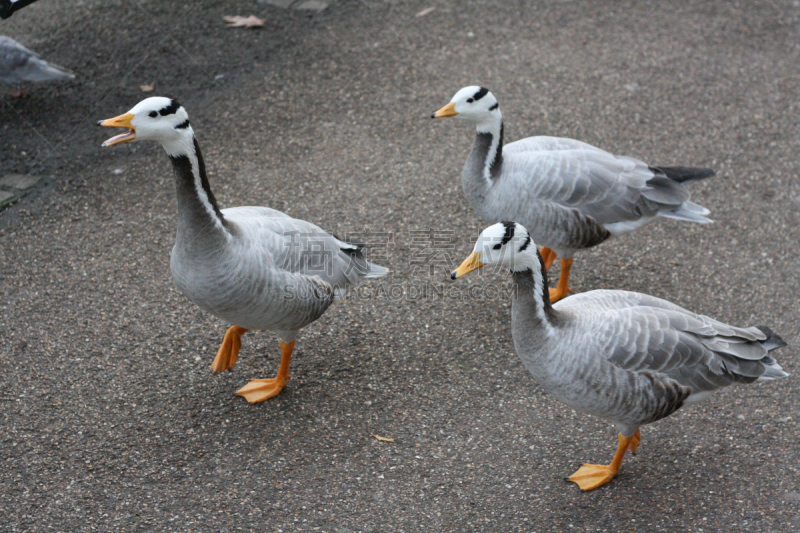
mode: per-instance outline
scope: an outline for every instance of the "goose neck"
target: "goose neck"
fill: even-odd
[[[210,187],[203,157],[198,143],[192,134],[190,142],[182,143],[184,146],[164,146],[173,165],[178,203],[178,230],[179,238],[199,234],[214,234],[229,237],[229,225],[220,210]]]
[[[503,143],[504,125],[502,115],[498,109],[486,119],[476,125],[476,133],[478,137],[485,136],[486,143],[483,173],[485,179],[489,180],[493,180],[499,172],[503,160],[502,155]]]
[[[504,129],[502,117],[498,112],[476,125],[476,138],[469,156],[465,165],[462,177],[465,192],[470,200],[474,202],[481,199],[499,176],[501,171],[503,160],[502,150],[503,146],[503,135]]]
[[[550,302],[547,273],[541,256],[537,249],[536,254],[537,259],[516,267],[512,274],[515,285],[515,299],[513,303],[512,316],[513,320],[525,325],[527,329],[543,333],[547,336],[554,335],[557,313]]]

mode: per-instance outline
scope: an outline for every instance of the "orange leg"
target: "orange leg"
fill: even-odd
[[[241,344],[241,335],[249,330],[238,326],[232,326],[227,330],[222,343],[212,364],[212,369],[216,372],[221,372],[230,369],[234,367],[238,358],[238,354]]]
[[[571,291],[568,286],[568,280],[572,262],[572,258],[568,259],[561,259],[561,268],[560,277],[558,285],[555,289],[550,288],[549,293],[551,303],[554,303],[566,297]]]
[[[250,403],[255,403],[263,401],[278,395],[282,391],[290,377],[288,371],[295,341],[288,344],[282,341],[280,343],[282,356],[279,370],[275,378],[269,379],[257,379],[251,380],[235,394],[242,396]]]
[[[625,453],[629,448],[635,436],[627,438],[620,434],[618,436],[619,445],[612,462],[608,465],[584,464],[573,474],[567,479],[577,484],[584,491],[592,490],[606,484],[618,474]]]
[[[544,263],[545,269],[549,270],[551,266],[557,255],[556,253],[547,247],[542,247],[540,250]]]
[[[641,441],[641,436],[639,427],[636,431],[632,437],[627,449],[635,455],[637,451],[639,445]]]

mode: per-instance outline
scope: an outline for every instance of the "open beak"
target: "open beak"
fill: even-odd
[[[431,118],[435,118],[450,117],[455,116],[458,114],[455,110],[455,106],[456,106],[455,102],[451,102],[436,112],[436,113],[432,114]]]
[[[486,265],[480,262],[480,252],[472,252],[462,263],[458,268],[451,273],[451,278],[456,279],[474,270],[476,270]]]
[[[112,127],[127,128],[127,131],[123,133],[107,139],[101,146],[106,147],[123,142],[130,141],[136,138],[135,128],[132,126],[131,121],[134,117],[130,112],[117,117],[100,121],[98,121],[97,125],[105,127]]]

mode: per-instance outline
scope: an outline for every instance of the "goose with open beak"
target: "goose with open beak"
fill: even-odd
[[[365,260],[361,246],[340,239],[309,222],[297,219],[270,208],[250,206],[220,209],[210,187],[203,158],[185,109],[175,99],[154,97],[142,101],[125,114],[98,122],[100,126],[126,128],[125,132],[104,141],[103,146],[110,146],[124,142],[150,140],[160,143],[167,153],[173,166],[178,202],[177,236],[171,255],[170,268],[174,282],[184,295],[204,310],[231,324],[212,365],[214,371],[219,372],[233,368],[238,358],[242,334],[251,329],[274,331],[280,339],[281,361],[276,378],[252,380],[237,392],[251,403],[263,401],[280,393],[289,379],[288,369],[298,331],[321,317],[337,296],[363,279],[384,276],[389,270]]]

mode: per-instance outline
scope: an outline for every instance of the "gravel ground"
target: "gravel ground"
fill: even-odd
[[[285,10],[244,0],[196,2],[42,0],[2,22],[2,31],[79,75],[73,82],[29,85],[25,99],[0,98],[0,173],[41,176],[35,191],[0,213],[0,502],[4,531],[764,531],[800,531],[798,314],[799,168],[800,3],[796,1],[667,2],[525,2],[340,0],[321,13]],[[568,136],[651,162],[714,167],[718,176],[691,186],[694,200],[711,209],[715,224],[704,226],[665,220],[578,257],[572,271],[572,289],[618,288],[646,292],[737,325],[769,324],[790,344],[777,354],[790,379],[722,390],[709,401],[644,429],[639,455],[627,457],[617,480],[589,494],[562,480],[583,462],[608,462],[617,444],[613,426],[565,408],[543,392],[524,370],[511,345],[508,299],[466,290],[509,286],[506,274],[474,275],[451,285],[445,271],[466,256],[484,224],[465,203],[458,176],[475,132],[460,122],[427,118],[465,84],[487,85],[501,101],[508,141],[535,134]],[[254,406],[231,394],[249,379],[274,374],[279,358],[278,341],[269,333],[247,333],[236,370],[213,376],[209,366],[227,325],[197,309],[173,288],[168,269],[176,212],[170,164],[159,146],[144,143],[99,148],[109,133],[93,123],[125,112],[145,96],[138,86],[149,83],[185,104],[205,156],[213,189],[221,206],[268,205],[340,233],[358,234],[374,244],[374,259],[393,270],[307,328],[298,341],[289,386],[277,399]],[[261,30],[225,29],[222,16],[239,14],[267,19]]]

